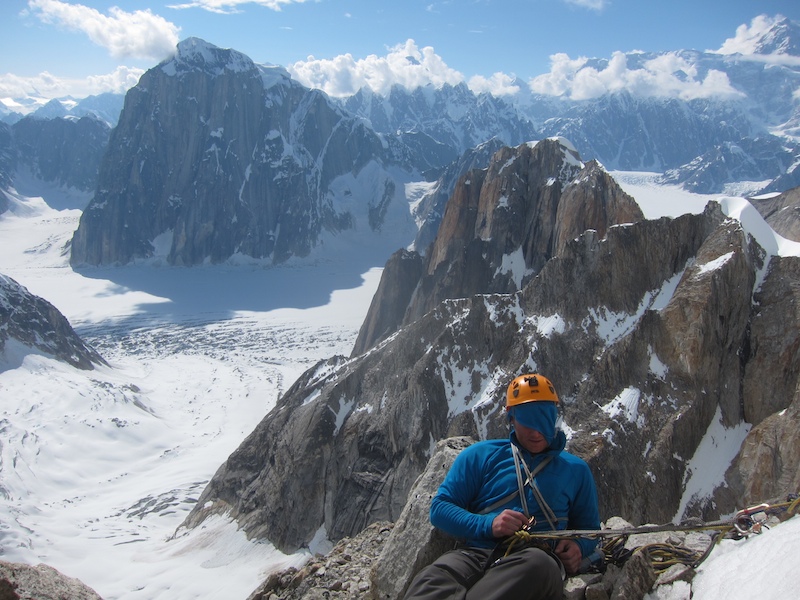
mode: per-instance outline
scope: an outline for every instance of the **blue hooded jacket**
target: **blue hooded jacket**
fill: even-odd
[[[563,450],[566,440],[563,432],[558,431],[549,449],[542,453],[534,455],[525,450],[517,441],[513,430],[509,440],[488,440],[476,443],[463,450],[457,457],[432,501],[430,511],[431,524],[453,536],[465,540],[467,545],[481,547],[494,547],[500,540],[492,536],[492,521],[504,508],[523,512],[518,495],[485,515],[480,512],[518,489],[516,473],[511,444],[516,444],[531,472],[549,454],[553,458],[535,477],[544,498],[558,519],[557,529],[600,529],[600,523],[596,489],[592,474],[585,461]],[[549,531],[550,527],[530,488],[525,486],[528,509],[536,519],[534,530]],[[577,539],[585,558],[598,546],[596,540]]]

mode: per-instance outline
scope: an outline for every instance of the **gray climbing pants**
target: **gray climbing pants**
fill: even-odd
[[[492,549],[476,548],[465,548],[447,552],[417,574],[407,591],[404,600],[561,600],[563,596],[563,577],[561,564],[554,556],[539,548],[531,547],[515,552],[506,557],[495,559]]]

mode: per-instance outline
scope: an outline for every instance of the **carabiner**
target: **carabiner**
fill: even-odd
[[[767,520],[766,510],[770,508],[769,504],[764,503],[759,505],[743,509],[736,513],[733,521],[734,527],[739,534],[745,536],[752,533],[760,534]]]

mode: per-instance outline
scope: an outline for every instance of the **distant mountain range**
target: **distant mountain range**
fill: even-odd
[[[691,51],[655,54],[634,53],[590,61],[584,66],[599,74],[621,59],[631,73],[643,73],[655,61],[671,61],[673,79],[690,83],[718,81],[726,95],[671,97],[622,90],[580,100],[532,93],[526,84],[517,96],[496,97],[472,92],[465,84],[409,89],[396,86],[385,97],[364,89],[349,98],[334,99],[299,84],[281,67],[259,65],[234,50],[222,50],[195,38],[180,43],[177,56],[149,70],[126,96],[106,94],[81,100],[52,101],[25,117],[7,110],[0,125],[0,186],[12,186],[20,168],[39,179],[96,193],[73,245],[73,263],[104,264],[151,258],[162,252],[170,263],[222,262],[237,254],[277,262],[311,253],[324,236],[358,231],[361,210],[371,232],[408,230],[408,223],[388,223],[387,216],[407,212],[403,191],[410,182],[427,181],[430,185],[411,207],[419,234],[414,245],[421,250],[432,239],[455,181],[467,167],[484,167],[497,147],[552,137],[568,138],[584,160],[595,159],[609,170],[638,170],[662,173],[662,180],[697,192],[745,195],[786,190],[800,185],[800,110],[795,95],[800,86],[799,24],[783,18],[755,44],[758,54],[743,56]],[[70,165],[82,138],[47,134],[48,122],[89,118],[112,127],[108,145]],[[133,222],[119,220],[120,211],[131,211]],[[32,142],[32,136],[52,141],[43,147]],[[75,136],[86,135],[85,128],[72,127]],[[53,165],[54,156],[64,156],[64,165]],[[192,85],[186,85],[188,71],[194,72]],[[147,136],[140,130],[155,124]],[[133,207],[150,207],[143,214]]]

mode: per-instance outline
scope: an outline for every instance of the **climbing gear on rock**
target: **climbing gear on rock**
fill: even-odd
[[[740,539],[753,534],[760,534],[767,525],[769,517],[786,513],[790,515],[797,514],[800,508],[800,496],[792,493],[785,502],[771,504],[763,503],[740,510],[732,518],[706,522],[696,520],[675,524],[649,525],[617,529],[583,530],[532,531],[527,527],[508,537],[503,543],[507,547],[506,554],[510,553],[514,548],[523,547],[537,541],[582,538],[597,539],[601,541],[597,549],[605,558],[604,563],[622,566],[636,550],[646,552],[655,571],[659,573],[676,564],[682,564],[696,568],[705,560],[718,542],[725,537]],[[708,532],[712,541],[704,551],[694,550],[668,542],[647,544],[632,550],[625,547],[627,539],[630,535],[650,534],[664,532]],[[604,567],[595,564],[593,568],[604,571]]]

